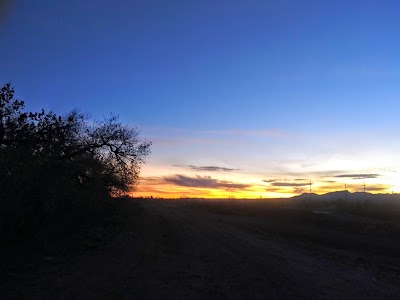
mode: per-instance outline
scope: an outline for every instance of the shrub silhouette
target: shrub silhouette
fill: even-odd
[[[24,102],[14,99],[14,90],[8,82],[0,91],[0,234],[7,235],[37,230],[51,219],[63,215],[71,214],[84,216],[94,212],[112,195],[119,195],[133,189],[137,182],[141,164],[143,164],[146,156],[150,153],[151,142],[140,142],[138,130],[122,125],[115,115],[96,122],[89,120],[88,116],[75,110],[63,116],[58,115],[53,112],[25,112]]]

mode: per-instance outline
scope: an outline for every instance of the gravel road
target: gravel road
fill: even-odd
[[[130,218],[131,203],[125,204],[124,213],[129,219],[122,231],[106,245],[69,257],[58,258],[56,254],[49,257],[41,257],[42,263],[14,271],[9,268],[0,285],[3,299],[217,299],[379,299],[400,298],[399,271],[395,266],[400,262],[396,253],[400,253],[400,244],[391,237],[387,239],[389,255],[382,248],[380,238],[369,240],[371,252],[363,248],[365,235],[345,232],[340,236],[338,230],[326,229],[298,221],[303,212],[291,212],[268,214],[237,213],[222,209],[217,205],[186,202],[182,201],[140,200],[141,211]],[[318,223],[322,220],[333,220],[335,216],[326,214],[320,215],[306,213],[309,218],[318,218]],[[339,239],[333,248],[323,241],[331,241]],[[374,244],[384,252],[374,255]],[[347,242],[339,243],[341,238]],[[368,255],[375,258],[369,260]]]

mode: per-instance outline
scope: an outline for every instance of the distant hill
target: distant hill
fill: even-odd
[[[346,190],[337,191],[319,195],[314,193],[304,193],[300,195],[292,197],[292,199],[305,200],[311,199],[314,200],[322,200],[326,201],[341,200],[356,201],[360,201],[365,199],[368,201],[372,201],[395,200],[400,200],[400,194],[376,194],[360,192],[356,192],[352,193]]]

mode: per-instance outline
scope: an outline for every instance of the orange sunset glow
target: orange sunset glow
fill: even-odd
[[[135,197],[180,198],[235,198],[239,199],[244,198],[252,199],[265,198],[286,198],[310,192],[310,180],[311,182],[311,193],[322,194],[346,189],[351,192],[358,192],[363,191],[363,185],[366,184],[366,191],[373,193],[387,193],[398,192],[394,179],[392,185],[389,180],[384,178],[380,178],[375,174],[362,174],[328,175],[315,176],[311,179],[303,178],[295,178],[292,176],[287,176],[283,178],[275,174],[272,179],[254,174],[245,174],[238,171],[221,172],[219,171],[188,171],[184,172],[179,168],[156,168],[149,166],[145,166],[142,173],[142,177],[136,190],[131,195]],[[166,174],[157,177],[155,174]]]
[[[254,130],[199,130],[162,127],[143,127],[142,132],[146,139],[153,141],[152,157],[142,168],[140,181],[132,195],[137,197],[184,198],[285,198],[310,192],[310,181],[312,193],[321,194],[337,191],[347,190],[351,192],[365,191],[372,193],[396,193],[400,191],[400,177],[396,171],[400,166],[397,153],[392,150],[400,146],[395,132],[387,131],[383,136],[374,131],[368,132],[350,130],[344,134],[333,130],[329,134],[317,133],[305,135],[296,131],[281,131],[272,129]],[[370,146],[370,139],[373,134],[380,145],[375,147]]]

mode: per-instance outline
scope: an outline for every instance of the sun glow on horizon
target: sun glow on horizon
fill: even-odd
[[[153,128],[148,131],[147,139],[154,141],[152,159],[143,168],[140,183],[133,195],[147,197],[181,198],[185,197],[204,198],[286,198],[310,192],[310,181],[312,193],[321,194],[348,189],[351,193],[363,191],[365,182],[367,193],[390,193],[400,190],[400,177],[396,172],[400,167],[400,162],[394,149],[398,148],[397,141],[389,132],[385,134],[374,133],[376,143],[385,147],[378,146],[372,147],[369,142],[372,134],[358,131],[338,132],[314,132],[307,134],[293,131],[282,134],[259,134],[260,130],[193,130],[170,128]],[[266,129],[261,132],[271,132]]]
[[[296,178],[296,175],[272,174],[268,176],[256,174],[245,174],[239,171],[231,172],[205,171],[213,168],[209,167],[196,168],[199,170],[181,170],[181,166],[164,168],[152,166],[145,171],[140,183],[135,191],[130,194],[135,197],[180,198],[246,198],[250,199],[267,198],[287,198],[301,194],[310,192],[310,181],[312,193],[321,194],[348,189],[351,192],[361,192],[365,182],[367,192],[374,193],[390,193],[400,191],[400,187],[396,184],[395,179],[372,173],[357,173],[333,174],[327,175],[319,174],[319,178],[314,174],[314,179]]]

